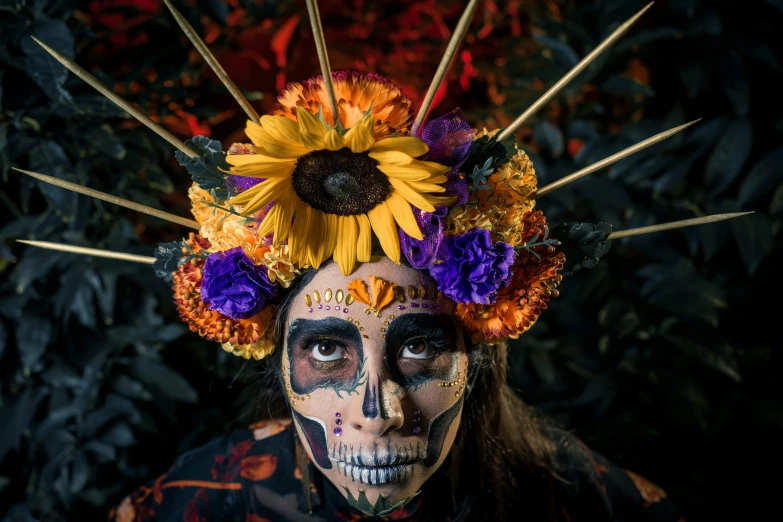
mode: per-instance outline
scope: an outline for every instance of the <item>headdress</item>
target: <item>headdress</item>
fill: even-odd
[[[354,302],[362,303],[369,314],[391,305],[428,307],[445,297],[455,302],[457,316],[475,343],[491,344],[518,337],[534,324],[566,274],[596,265],[614,239],[742,216],[740,212],[614,232],[610,224],[566,223],[551,226],[536,203],[547,194],[683,130],[691,123],[661,133],[544,187],[538,187],[533,163],[515,143],[514,133],[570,81],[628,30],[650,5],[625,22],[505,129],[474,129],[458,108],[434,119],[427,119],[436,93],[479,1],[470,0],[414,119],[411,102],[392,82],[379,76],[351,71],[331,72],[315,1],[307,1],[322,73],[302,83],[292,83],[279,95],[279,110],[260,118],[183,17],[166,1],[178,23],[248,115],[246,143],[236,143],[224,152],[219,142],[200,136],[182,143],[74,63],[38,42],[61,63],[176,147],[176,158],[194,178],[189,192],[194,221],[38,173],[22,171],[41,180],[196,229],[181,241],[159,244],[153,258],[36,241],[24,241],[37,246],[151,264],[158,275],[172,284],[176,306],[183,321],[202,337],[221,343],[225,350],[246,358],[260,359],[273,352],[277,306],[282,292],[307,268],[318,268],[331,258],[347,276],[376,252],[429,273],[436,286],[402,288],[374,276],[369,283],[358,279],[343,288],[305,296],[309,305],[344,310]]]

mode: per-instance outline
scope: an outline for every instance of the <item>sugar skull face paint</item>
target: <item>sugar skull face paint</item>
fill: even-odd
[[[330,481],[358,508],[370,514],[382,515],[402,505],[418,493],[422,485],[442,464],[454,443],[462,410],[463,392],[468,360],[460,329],[453,313],[453,303],[430,296],[427,307],[399,306],[397,302],[377,312],[358,300],[341,306],[350,310],[339,315],[308,306],[307,299],[296,297],[287,318],[282,371],[291,397],[310,397],[290,402],[297,432],[312,460]],[[422,272],[396,265],[384,257],[365,264],[348,277],[343,276],[336,263],[322,268],[298,295],[323,295],[323,289],[346,289],[351,282],[361,278],[370,285],[370,275],[393,283],[402,289],[433,284]]]

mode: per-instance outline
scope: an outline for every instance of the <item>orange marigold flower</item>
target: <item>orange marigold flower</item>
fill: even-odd
[[[379,75],[359,73],[352,71],[333,71],[332,75],[335,94],[337,101],[341,124],[346,128],[353,128],[371,108],[374,122],[374,132],[376,140],[387,138],[395,134],[402,136],[407,135],[410,127],[413,113],[411,100],[404,95],[398,87]],[[295,113],[297,106],[304,106],[316,115],[321,107],[324,120],[330,125],[334,125],[334,119],[323,82],[323,76],[318,76],[302,83],[289,83],[278,99],[280,107],[273,115],[283,115],[291,119],[296,119]]]
[[[533,165],[524,151],[518,150],[517,154],[505,165],[493,173],[487,180],[492,190],[476,190],[473,194],[470,202],[463,207],[454,208],[444,220],[445,233],[457,234],[465,232],[473,228],[480,227],[489,230],[494,241],[503,241],[514,247],[522,244],[524,236],[524,219],[534,210],[536,200],[531,197],[537,186],[537,179]],[[484,129],[476,134],[476,139],[488,135],[492,136],[498,132],[497,130],[490,132]]]
[[[274,348],[273,329],[275,306],[268,306],[258,314],[246,319],[232,319],[216,311],[209,309],[200,296],[205,258],[195,257],[188,262],[180,266],[173,277],[174,302],[181,318],[188,326],[190,330],[207,339],[230,345],[233,353],[248,358],[260,359],[272,352]],[[195,254],[200,254],[209,247],[209,242],[192,232],[186,241]]]
[[[549,245],[519,250],[512,271],[514,275],[510,284],[499,291],[497,301],[490,305],[468,304],[458,304],[456,314],[472,335],[473,342],[493,344],[517,337],[529,329],[535,322],[551,297],[559,295],[557,288],[563,277],[557,273],[562,270],[565,255]],[[522,244],[526,243],[537,233],[542,236],[546,223],[542,212],[536,211],[529,215],[521,224]]]

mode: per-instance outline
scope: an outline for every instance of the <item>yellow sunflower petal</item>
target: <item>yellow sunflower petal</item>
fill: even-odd
[[[423,194],[423,197],[433,205],[436,206],[449,206],[453,204],[457,199],[457,197],[451,196],[432,196],[428,194]]]
[[[367,216],[363,214],[357,216],[358,228],[357,253],[357,260],[360,262],[369,262],[371,258],[372,243],[371,224]]]
[[[280,178],[289,177],[295,168],[295,163],[251,163],[232,168],[231,170],[221,170],[230,174],[239,176],[257,178]]]
[[[276,158],[263,155],[264,149],[257,147],[248,147],[252,150],[260,152],[256,154],[231,154],[226,156],[226,161],[233,166],[237,167],[255,163],[267,162],[274,163],[293,163],[296,159],[288,158]]]
[[[373,123],[373,115],[368,113],[355,125],[347,131],[344,137],[345,144],[349,147],[352,152],[357,153],[364,152],[371,148],[375,141]]]
[[[260,118],[260,124],[262,131],[268,135],[273,141],[278,141],[287,144],[287,143],[300,144],[300,138],[299,125],[297,122],[284,117],[265,115]],[[265,148],[269,148],[267,143],[260,144]]]
[[[322,263],[329,258],[332,257],[336,249],[339,235],[339,223],[338,219],[340,216],[333,214],[325,214],[325,224],[326,238],[324,242],[323,255],[321,262]]]
[[[339,233],[337,239],[337,244],[333,257],[340,267],[343,275],[348,276],[355,270],[357,262],[357,243],[356,239],[359,229],[355,216],[337,216],[337,223]]]
[[[327,131],[323,123],[305,107],[301,106],[297,108],[297,119],[299,127],[299,137],[302,144],[314,150],[318,150],[324,148],[324,141]]]
[[[289,193],[276,199],[273,209],[277,209],[277,214],[275,222],[273,241],[273,247],[280,248],[288,237],[291,230],[291,223],[296,203],[296,197],[293,193]]]
[[[450,168],[435,162],[418,160],[413,160],[409,166],[419,168],[425,170],[434,174],[444,174],[449,171]]]
[[[393,192],[389,197],[387,201],[396,222],[403,231],[410,236],[420,240],[424,238],[416,220],[412,209],[410,203],[397,193]]]
[[[392,212],[386,201],[376,206],[367,213],[372,228],[379,240],[382,248],[389,259],[398,264],[400,263],[400,247],[398,231],[394,219]]]
[[[246,216],[257,212],[265,207],[272,201],[292,191],[291,182],[290,178],[284,178],[279,180],[275,179],[265,181],[251,188],[230,200],[233,205],[244,205],[241,215]],[[247,197],[252,196],[251,200],[244,203],[235,202],[243,196]],[[243,197],[240,201],[244,201]]]
[[[425,182],[411,181],[405,183],[415,190],[421,193],[440,193],[445,192],[446,188],[443,186],[430,182]]]
[[[334,129],[330,129],[325,136],[324,145],[327,150],[335,151],[344,148],[345,144],[344,143],[343,136],[340,135],[338,131]]]
[[[427,153],[429,149],[426,143],[421,139],[413,137],[395,137],[377,141],[370,150],[374,153],[379,152],[396,151],[401,152],[413,157],[417,157]]]
[[[325,240],[325,214],[319,210],[312,208],[310,210],[310,221],[308,229],[306,233],[306,242],[305,246],[307,255],[308,263],[313,267],[317,268],[316,262],[320,256],[319,249],[321,249]]]
[[[415,207],[428,212],[434,212],[434,206],[423,195],[412,188],[404,181],[392,178],[388,178],[390,183],[399,194]]]
[[[307,234],[310,227],[310,220],[312,207],[297,199],[295,210],[296,215],[290,236],[289,245],[289,255],[293,263],[309,264],[309,259],[307,256]]]
[[[277,209],[277,205],[274,205],[262,220],[262,221],[258,228],[257,233],[258,237],[263,238],[274,232],[276,225],[277,216],[278,214]]]
[[[370,152],[369,157],[374,159],[381,164],[392,165],[405,165],[410,164],[413,160],[413,158],[407,154],[397,151],[383,151],[379,152]]]
[[[381,164],[376,167],[381,171],[388,176],[388,177],[405,181],[423,181],[429,179],[432,175],[431,173],[425,170],[408,166],[394,165],[387,165]]]

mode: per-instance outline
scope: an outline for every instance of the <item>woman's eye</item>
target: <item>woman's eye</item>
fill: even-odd
[[[400,353],[400,358],[421,359],[428,359],[433,357],[433,351],[429,344],[423,341],[418,342],[413,342],[402,345]]]
[[[345,358],[345,348],[334,342],[328,341],[320,341],[315,343],[312,349],[312,356],[319,361],[333,361]]]

